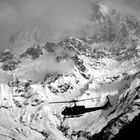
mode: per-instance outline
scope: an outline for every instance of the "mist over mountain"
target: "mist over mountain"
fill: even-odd
[[[107,0],[23,0],[0,0],[0,115],[0,140],[79,140],[101,140],[121,139],[128,129],[133,125],[132,129],[128,131],[135,131],[136,121],[135,117],[140,115],[140,27],[139,10],[140,2],[137,0]]]
[[[108,9],[116,8],[123,13],[136,15],[138,18],[139,10],[139,1],[135,0],[133,3],[129,0],[117,0],[119,1],[111,0],[104,0],[106,1],[98,0],[75,0],[77,1],[71,0],[72,1],[64,0],[24,0],[26,1],[18,0],[0,0],[0,30],[3,34],[0,36],[1,50],[8,48],[23,48],[23,40],[25,40],[31,38],[35,36],[36,40],[41,41],[46,41],[57,42],[59,41],[68,35],[72,35],[79,38],[85,36],[94,34],[96,28],[97,28],[91,20],[96,12],[94,9],[98,2],[102,3],[108,7]],[[24,31],[25,33],[26,39],[25,38],[23,32],[20,38],[16,35]],[[28,33],[29,38],[27,36]]]

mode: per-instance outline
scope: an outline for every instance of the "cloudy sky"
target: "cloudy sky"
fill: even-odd
[[[0,50],[7,48],[12,48],[12,43],[10,42],[9,44],[9,38],[13,35],[21,31],[22,30],[29,29],[27,30],[32,29],[35,25],[39,25],[40,30],[42,38],[46,39],[47,40],[56,40],[60,39],[66,34],[71,34],[77,36],[81,35],[83,33],[88,32],[88,28],[91,24],[89,18],[93,11],[92,8],[91,3],[95,4],[99,2],[103,3],[107,6],[116,8],[125,13],[135,14],[138,17],[140,13],[139,9],[140,5],[140,0],[85,0],[0,0]]]

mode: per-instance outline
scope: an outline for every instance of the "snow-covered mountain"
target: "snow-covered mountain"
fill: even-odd
[[[107,17],[107,8],[98,5],[97,10],[101,12],[101,13],[96,12],[103,17],[102,26],[95,35],[87,39],[79,39],[72,36],[68,36],[58,43],[47,42],[43,43],[27,43],[28,47],[25,51],[20,54],[13,54],[10,50],[6,50],[0,54],[0,76],[1,74],[0,86],[0,140],[54,140],[61,140],[100,139],[110,139],[117,135],[121,129],[132,121],[134,117],[140,113],[139,107],[140,101],[140,70],[139,66],[140,56],[140,47],[139,43],[140,37],[139,33],[140,27],[140,22],[131,16],[123,16],[114,9]],[[65,118],[61,113],[64,108],[72,104],[67,103],[61,104],[50,104],[50,102],[69,101],[75,99],[79,100],[99,97],[98,99],[83,101],[77,103],[77,105],[83,105],[87,108],[101,106],[105,104],[107,99],[108,95],[111,104],[112,105],[104,110],[101,110],[83,114],[81,117]]]
[[[104,21],[106,17],[109,13],[109,9],[104,5],[103,4],[99,4],[95,5],[93,3],[93,16],[92,14],[91,20],[97,23],[100,22],[104,22]]]

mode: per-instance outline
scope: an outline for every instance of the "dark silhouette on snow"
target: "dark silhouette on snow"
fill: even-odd
[[[79,117],[86,113],[95,111],[100,110],[104,110],[109,108],[107,107],[111,107],[111,105],[108,97],[107,96],[107,101],[103,106],[95,107],[87,108],[83,105],[80,106],[76,105],[76,102],[84,101],[93,99],[93,98],[81,100],[64,101],[60,102],[50,102],[50,104],[59,103],[74,103],[74,106],[70,107],[65,107],[65,109],[60,113],[65,116],[64,117],[68,118],[66,117]]]

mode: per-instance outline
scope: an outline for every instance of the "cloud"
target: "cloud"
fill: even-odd
[[[9,81],[13,80],[13,78],[12,74],[6,72],[0,69],[0,78],[1,76],[0,80],[0,84],[3,83],[7,83]]]
[[[138,19],[140,18],[139,13],[140,15],[140,8],[139,10],[140,5],[140,1],[138,0],[132,0],[134,1],[130,0],[103,0],[100,2],[106,5],[106,6],[110,8],[117,9],[119,12],[130,15],[135,15]]]
[[[35,83],[43,81],[48,74],[58,74],[67,73],[71,73],[73,68],[74,68],[73,65],[74,65],[72,61],[70,60],[64,60],[60,62],[59,63],[56,59],[56,57],[61,54],[58,54],[58,52],[62,52],[63,51],[59,49],[59,51],[57,48],[57,52],[51,53],[48,52],[44,50],[44,51],[43,55],[38,58],[34,60],[33,60],[29,58],[22,58],[20,59],[21,63],[19,64],[17,69],[13,71],[10,72],[0,69],[0,74],[1,78],[0,79],[0,83],[8,83],[8,81],[12,81],[14,77],[12,77],[16,74],[19,78],[24,79],[28,79],[32,80],[32,83]],[[1,63],[0,65],[2,65]]]
[[[93,12],[92,7],[98,3],[102,3],[106,5],[107,7],[111,8],[115,8],[122,12],[136,15],[138,18],[140,13],[139,9],[140,5],[140,1],[138,0],[132,0],[134,1],[128,0],[0,0],[0,50],[7,48],[11,48],[15,45],[11,43],[11,39],[9,43],[9,38],[14,35],[16,36],[20,31],[25,30],[29,31],[32,30],[37,24],[38,35],[39,33],[38,38],[41,40],[52,41],[57,41],[62,39],[65,35],[69,35],[69,34],[77,37],[85,35],[87,35],[92,29],[94,33],[94,27],[90,28],[92,25],[89,17]],[[17,47],[21,47],[20,45]]]
[[[73,63],[70,61],[63,61],[59,63],[56,60],[54,54],[46,52],[45,52],[43,56],[35,60],[25,59],[23,59],[21,64],[20,65],[18,70],[17,68],[16,74],[17,74],[21,77],[26,79],[30,79],[34,82],[38,82],[44,80],[45,76],[50,73],[57,73],[61,74],[59,73],[71,72],[71,71],[73,68]]]
[[[80,30],[85,28],[89,23],[88,18],[89,14],[92,12],[91,9],[90,5],[88,1],[83,0],[23,0],[0,0],[0,32],[2,32],[0,35],[0,45],[1,49],[12,46],[13,45],[9,43],[9,37],[24,29],[25,30],[29,30],[33,28],[33,26],[38,25],[38,29],[40,34],[40,39],[56,41],[64,36],[64,34],[69,32],[73,35],[77,35]]]

